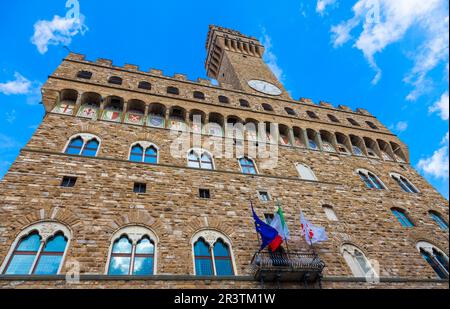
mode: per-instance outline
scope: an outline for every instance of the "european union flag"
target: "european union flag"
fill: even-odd
[[[260,250],[262,250],[275,241],[277,244],[274,244],[275,246],[272,246],[272,251],[276,250],[276,246],[277,247],[282,243],[278,243],[279,236],[277,230],[264,222],[257,216],[252,206],[252,211],[255,222],[255,226],[256,230],[261,236],[262,240],[262,244]]]

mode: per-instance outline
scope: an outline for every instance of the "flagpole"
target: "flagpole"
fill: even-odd
[[[258,232],[256,228],[256,221],[255,223],[255,229],[257,236],[258,241],[261,243],[262,243],[262,241]],[[253,217],[253,210],[254,210],[253,206],[253,202],[254,201],[250,200],[250,203],[252,211],[252,219]],[[259,253],[263,250],[259,249],[258,253]]]
[[[290,251],[289,249],[288,240],[287,238],[284,240],[286,244],[287,254],[288,256]],[[281,204],[278,199],[277,200],[277,206],[279,209]]]
[[[310,236],[310,241],[309,243],[310,247],[312,250],[314,255],[316,256],[317,254],[314,246],[312,242],[312,238]],[[303,214],[301,209],[301,211],[301,217]],[[305,232],[306,234],[306,231]]]

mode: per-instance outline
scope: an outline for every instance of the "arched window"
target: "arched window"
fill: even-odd
[[[308,111],[306,112],[308,116],[312,119],[319,119],[319,118],[316,113],[315,113],[311,111]]]
[[[247,100],[241,99],[238,101],[240,102],[240,106],[245,108],[249,108],[250,106],[249,102]]]
[[[331,143],[327,141],[323,141],[322,144],[323,150],[327,152],[336,152],[336,151],[334,147]]]
[[[338,147],[339,153],[350,155],[351,154],[348,150],[346,146],[346,145],[339,143],[338,142]]]
[[[308,138],[308,145],[310,149],[315,150],[319,150],[319,146],[317,145],[316,141],[310,138]]]
[[[376,175],[369,171],[365,170],[358,170],[357,172],[360,177],[369,189],[377,189],[382,190],[386,189],[386,188],[379,178]]]
[[[218,98],[220,103],[227,104],[231,103],[230,102],[228,97],[224,96],[219,96]]]
[[[325,206],[322,206],[326,216],[329,221],[338,221],[338,218],[332,206],[327,205],[323,205]]]
[[[375,158],[379,158],[379,157],[375,151],[375,150],[370,147],[371,146],[366,146],[367,152],[369,157]]]
[[[88,141],[85,145],[82,151],[81,155],[84,156],[90,157],[94,157],[96,156],[99,145],[99,144],[98,140],[94,138],[94,139]]]
[[[302,164],[296,164],[296,167],[299,174],[300,178],[304,180],[317,181],[317,178],[312,170],[309,166]]]
[[[346,244],[341,247],[341,252],[343,256],[351,270],[354,276],[359,278],[368,277],[372,277],[377,275],[375,271],[363,252],[356,247],[350,244]]]
[[[151,146],[146,149],[144,158],[144,162],[147,163],[157,164],[158,162],[158,151],[156,147],[152,146]]]
[[[192,149],[188,154],[188,167],[203,169],[212,170],[214,169],[214,165],[212,157],[212,155],[208,152],[204,150],[200,149]]]
[[[235,275],[234,268],[234,260],[232,254],[230,242],[227,237],[216,231],[212,230],[203,230],[195,235],[192,240],[194,256],[195,275],[200,276],[231,276]]]
[[[122,85],[122,78],[121,78],[117,76],[113,76],[109,78],[108,81],[111,84]]]
[[[449,261],[448,257],[444,252],[433,245],[427,242],[422,241],[418,243],[416,247],[419,251],[424,260],[430,265],[438,276],[442,279],[449,279]]]
[[[213,251],[214,257],[214,261],[216,273],[217,276],[232,276],[233,274],[233,270],[232,261],[229,249],[222,239],[220,239],[214,244]]]
[[[84,118],[95,119],[99,116],[98,115],[102,99],[101,95],[96,93],[88,92],[86,92],[81,95],[81,105],[78,111],[77,116]]]
[[[209,246],[203,239],[199,239],[194,245],[195,265],[196,275],[201,276],[212,276],[214,272],[213,271],[212,261],[211,254]]]
[[[335,135],[337,143],[337,145],[339,153],[344,154],[350,155],[351,153],[350,149],[351,147],[351,143],[348,137],[348,136],[345,135],[341,133],[337,132]]]
[[[139,89],[150,90],[151,90],[151,85],[150,83],[145,81],[141,81],[140,83],[139,81],[138,87]]]
[[[77,77],[79,78],[86,79],[91,79],[92,75],[92,72],[88,71],[80,71],[77,73]]]
[[[8,275],[55,275],[59,274],[67,247],[68,241],[70,234],[69,230],[64,226],[55,222],[44,222],[30,226],[20,233],[11,248],[6,260],[6,264],[2,268],[2,273]]]
[[[403,227],[410,228],[414,227],[414,225],[412,221],[409,218],[405,211],[401,209],[397,208],[390,209],[393,214],[401,224]]]
[[[97,154],[100,145],[99,138],[93,135],[89,134],[80,134],[70,139],[65,151],[66,154],[74,155],[78,155],[88,157],[95,157]]]
[[[306,132],[308,147],[309,149],[314,150],[320,150],[319,147],[317,140],[317,135],[319,134],[315,131],[311,129],[307,129]]]
[[[239,162],[241,167],[242,173],[246,174],[250,174],[254,175],[258,173],[257,172],[256,166],[254,160],[247,157],[242,157],[244,158],[239,159]]]
[[[130,273],[130,269],[132,254],[132,247],[133,247],[131,242],[126,235],[125,235],[115,241],[112,248],[109,269],[108,275],[127,275]]]
[[[353,153],[357,156],[363,156],[363,151],[358,146],[354,145],[352,145]]]
[[[129,159],[130,161],[135,162],[142,162],[146,163],[157,164],[158,162],[158,148],[154,145],[148,142],[139,142],[135,144],[131,147],[131,149]]]
[[[155,273],[156,265],[156,237],[153,232],[141,226],[131,226],[120,230],[113,235],[107,272],[108,275],[133,275],[137,276],[142,275],[152,275]]]
[[[381,150],[381,153],[383,160],[388,161],[393,161],[393,159],[385,150]]]
[[[82,138],[81,137],[77,137],[72,139],[66,149],[65,153],[68,154],[76,155],[80,155],[84,145],[84,142]]]
[[[347,118],[347,119],[351,125],[352,124],[353,126],[357,126],[360,127],[360,124],[355,120],[351,118]]]
[[[167,92],[168,94],[179,95],[179,89],[175,87],[171,86],[167,87]]]
[[[286,107],[285,110],[288,115],[295,116],[297,115],[295,111],[291,108],[290,107]]]
[[[449,226],[448,224],[440,214],[434,211],[429,211],[429,214],[432,220],[436,223],[437,223],[441,230],[442,229],[443,231],[447,231],[449,230]]]
[[[205,100],[205,96],[204,93],[203,93],[199,91],[194,91],[193,96],[196,99]]]
[[[145,102],[136,99],[132,99],[128,101],[127,107],[125,111],[125,115],[124,120],[126,123],[138,125],[143,125],[145,121]]]
[[[274,111],[272,106],[270,104],[264,103],[263,102],[262,106],[265,111],[273,112]]]
[[[330,120],[335,123],[340,123],[340,121],[333,115],[329,114],[327,115]]]
[[[413,193],[418,194],[419,192],[419,190],[407,179],[401,175],[395,173],[391,173],[391,177],[395,180],[403,191],[407,193]]]
[[[327,152],[331,152],[335,153],[336,151],[336,150],[333,144],[333,139],[334,135],[327,131],[322,130],[321,132],[320,130],[320,135],[322,142],[322,149]]]
[[[366,120],[366,124],[371,128],[375,130],[378,130],[379,129],[373,122],[367,121]]]

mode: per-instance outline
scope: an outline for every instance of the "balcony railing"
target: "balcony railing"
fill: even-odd
[[[251,263],[254,274],[255,280],[263,282],[276,282],[291,281],[304,282],[305,284],[318,281],[320,282],[321,277],[325,264],[316,253],[297,252],[281,253],[259,252],[254,255]]]

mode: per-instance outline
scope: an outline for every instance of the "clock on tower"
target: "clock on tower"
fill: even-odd
[[[217,80],[221,86],[227,85],[235,89],[247,92],[261,95],[291,99],[281,83],[263,60],[264,48],[256,38],[246,36],[236,31],[214,26],[210,26],[207,42],[207,53],[206,67],[208,76]]]

